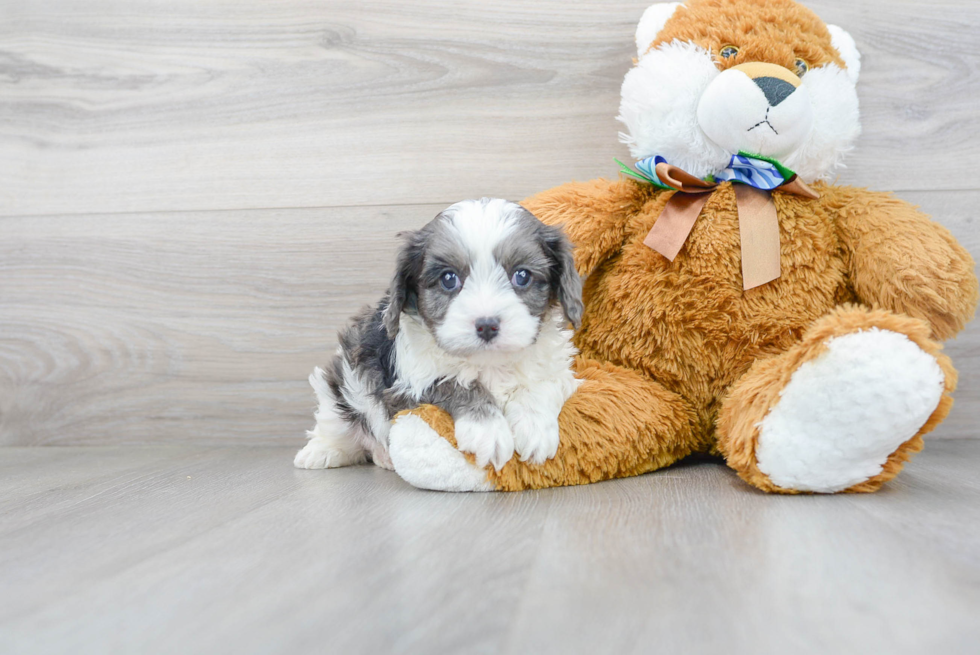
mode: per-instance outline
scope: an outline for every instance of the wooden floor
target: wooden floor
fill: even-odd
[[[0,652],[87,653],[769,653],[976,653],[980,637],[980,440],[934,441],[878,495],[778,498],[753,491],[715,461],[691,463],[641,477],[581,487],[514,494],[444,494],[414,490],[392,473],[371,467],[319,472],[292,469],[290,449],[278,447],[83,447],[8,448],[0,459]]]

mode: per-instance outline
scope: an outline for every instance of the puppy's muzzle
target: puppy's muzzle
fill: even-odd
[[[500,327],[500,320],[494,317],[483,317],[475,321],[475,328],[479,338],[488,343],[498,336]]]

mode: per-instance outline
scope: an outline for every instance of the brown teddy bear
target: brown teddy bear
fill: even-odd
[[[416,487],[447,490],[515,490],[586,483],[650,472],[694,453],[718,453],[747,483],[777,493],[873,491],[895,475],[950,410],[957,374],[938,343],[960,331],[973,315],[979,292],[972,259],[945,228],[892,195],[828,183],[859,131],[856,83],[861,62],[852,37],[791,0],[690,0],[650,6],[637,28],[638,60],[623,82],[620,119],[629,130],[623,137],[637,162],[624,179],[565,184],[522,203],[545,223],[563,225],[576,248],[576,266],[585,280],[585,314],[575,339],[581,384],[560,415],[561,444],[554,459],[536,465],[513,459],[499,471],[479,468],[455,448],[451,418],[430,405],[396,418],[389,439],[395,470]]]

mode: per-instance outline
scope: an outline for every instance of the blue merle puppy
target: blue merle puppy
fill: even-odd
[[[570,366],[576,353],[568,324],[578,327],[582,314],[581,281],[575,269],[570,243],[560,228],[546,226],[520,205],[503,199],[485,199],[456,202],[419,230],[405,234],[391,288],[375,308],[366,308],[340,335],[340,345],[330,364],[309,376],[319,404],[307,445],[294,457],[296,467],[312,469],[339,467],[368,462],[391,469],[387,435],[395,413],[429,402],[446,410],[454,419],[458,448],[474,454],[479,467],[491,463],[499,470],[516,452],[522,460],[539,463],[554,456],[559,445],[558,414],[565,401],[579,385]]]

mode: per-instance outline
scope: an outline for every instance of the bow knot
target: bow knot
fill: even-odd
[[[780,251],[778,218],[770,191],[777,190],[813,199],[820,198],[818,194],[801,181],[795,173],[771,159],[740,153],[732,156],[728,167],[704,180],[670,164],[662,156],[654,156],[638,161],[634,170],[619,162],[622,172],[661,188],[674,191],[643,243],[673,261],[689,235],[709,196],[724,181],[732,182],[735,189],[738,213],[742,260],[743,289],[747,290],[764,284],[780,277]]]

